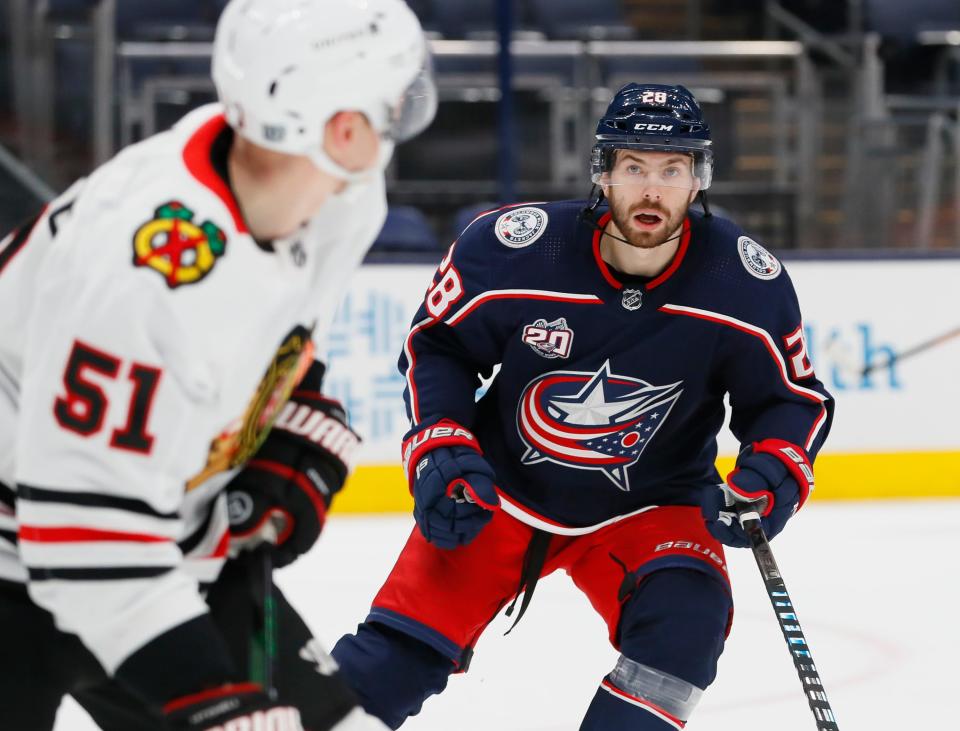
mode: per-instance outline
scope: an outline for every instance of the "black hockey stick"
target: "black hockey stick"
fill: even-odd
[[[738,506],[740,521],[751,542],[751,547],[780,627],[807,697],[809,706],[816,720],[818,731],[839,731],[834,715],[792,603],[760,521],[760,515],[748,504]]]
[[[942,344],[956,337],[960,336],[960,327],[958,327],[927,340],[893,355],[879,363],[866,365],[861,371],[859,375],[863,377],[875,371],[889,368],[895,364]]]

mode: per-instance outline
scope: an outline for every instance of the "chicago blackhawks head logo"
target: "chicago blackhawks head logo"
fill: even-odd
[[[528,464],[550,461],[569,468],[600,470],[621,490],[630,491],[627,468],[636,463],[667,417],[682,392],[681,382],[663,386],[655,386],[634,378],[611,374],[609,362],[605,362],[596,372],[556,371],[542,375],[527,385],[520,401],[517,420],[520,435],[527,447],[521,463]]]
[[[204,278],[213,268],[218,258],[224,254],[227,241],[223,231],[208,220],[199,226],[193,222],[194,213],[179,202],[173,201],[158,208],[154,219],[141,226],[134,235],[134,265],[149,267],[162,274],[170,288],[196,283]]]

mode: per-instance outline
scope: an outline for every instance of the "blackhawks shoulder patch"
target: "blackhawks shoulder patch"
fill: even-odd
[[[135,233],[133,241],[134,251],[133,264],[138,267],[148,267],[163,275],[168,286],[172,289],[182,285],[194,284],[206,277],[226,250],[227,240],[223,231],[209,220],[199,225],[194,222],[194,213],[180,202],[171,201],[158,208],[155,213],[155,218],[144,224]]]
[[[264,442],[283,407],[313,362],[314,348],[312,337],[313,328],[297,325],[283,340],[247,407],[242,417],[230,425],[212,441],[205,468],[186,483],[187,490],[193,490],[214,475],[239,466],[247,462]]]

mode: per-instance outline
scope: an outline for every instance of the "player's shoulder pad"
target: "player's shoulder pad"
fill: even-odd
[[[728,273],[731,283],[741,287],[746,286],[752,289],[759,285],[769,285],[763,289],[774,289],[779,283],[790,281],[782,263],[770,250],[732,221],[715,215],[707,217],[691,212],[691,222],[695,232],[695,242],[702,242],[706,261],[717,269]]]
[[[558,201],[515,204],[481,213],[466,227],[453,245],[453,259],[457,267],[465,270],[478,269],[488,271],[498,286],[528,286],[531,272],[556,261],[556,257],[544,256],[544,245],[551,249],[573,245],[584,205],[584,201]],[[529,265],[536,259],[536,266]]]
[[[583,206],[583,202],[569,201],[554,202],[537,202],[513,204],[481,213],[470,222],[457,239],[460,244],[471,247],[480,245],[494,252],[506,253],[531,248],[541,241],[547,232],[564,231],[574,222]]]
[[[690,245],[699,251],[696,277],[706,285],[699,289],[699,299],[707,309],[725,313],[768,330],[779,330],[785,317],[790,320],[799,318],[797,299],[793,285],[785,268],[777,257],[732,221],[716,216],[706,217],[691,213],[691,224],[695,237]]]
[[[144,273],[171,291],[177,291],[205,281],[225,256],[231,242],[241,229],[239,212],[214,169],[210,152],[214,140],[227,124],[218,116],[219,108],[213,105],[192,112],[173,129],[126,148],[92,174],[77,213],[83,217],[87,238],[107,238],[116,244],[110,251],[124,262],[123,269]]]

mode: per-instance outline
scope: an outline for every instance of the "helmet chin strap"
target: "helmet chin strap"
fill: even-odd
[[[333,160],[322,147],[310,152],[307,156],[318,169],[346,183],[344,189],[337,194],[349,199],[359,193],[363,184],[383,173],[390,161],[394,152],[395,144],[392,140],[380,137],[378,157],[372,166],[366,169],[358,171],[349,170]]]
[[[616,240],[632,245],[634,245],[630,241],[621,237],[615,235],[604,229],[602,229],[594,223],[594,227],[598,230],[602,231],[605,235]],[[669,238],[664,240],[660,245],[664,244],[670,241],[678,239],[682,237],[682,230],[681,233]]]
[[[597,209],[604,199],[604,195],[602,187],[594,184],[589,200],[589,204],[581,213],[581,217],[590,226],[595,230],[600,232],[609,237],[632,246],[632,242],[626,239],[616,235],[599,226],[596,220],[595,215]],[[664,240],[660,245],[681,238],[683,234],[681,226],[681,233]],[[703,191],[701,191],[693,197],[697,195],[703,195]],[[711,215],[707,208],[707,216]],[[704,203],[706,203],[705,196],[703,197]],[[689,202],[692,203],[693,199]]]

